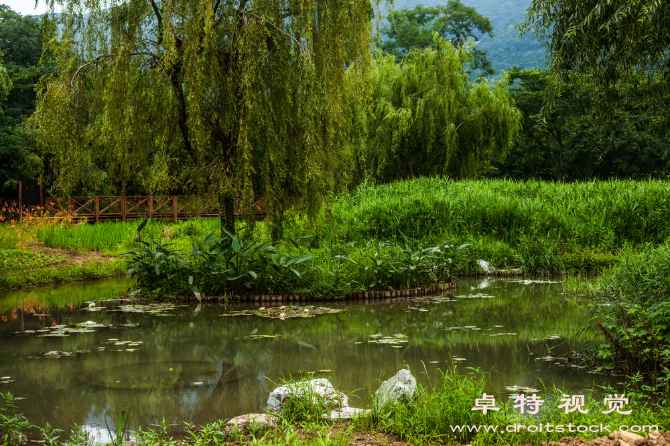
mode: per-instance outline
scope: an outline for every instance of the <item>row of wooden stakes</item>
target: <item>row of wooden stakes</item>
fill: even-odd
[[[430,295],[444,291],[457,289],[457,282],[451,282],[449,283],[427,287],[423,287],[400,290],[384,291],[375,291],[355,292],[345,293],[343,297],[347,300],[354,300],[388,298],[415,297]],[[223,297],[217,296],[213,297],[207,296],[203,296],[201,301],[210,302],[224,300],[237,300],[243,302],[288,302],[311,301],[315,300],[314,296],[310,294],[292,295],[256,295],[227,296]],[[190,301],[196,301],[194,296]]]

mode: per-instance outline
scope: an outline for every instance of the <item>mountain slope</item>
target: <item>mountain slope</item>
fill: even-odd
[[[477,45],[479,49],[488,50],[488,58],[496,71],[507,69],[513,66],[524,66],[528,68],[540,68],[545,66],[543,59],[545,54],[544,50],[531,34],[517,39],[518,32],[510,28],[524,20],[529,0],[461,0],[464,5],[474,7],[477,12],[490,19],[493,26],[494,37],[482,36],[480,41]],[[411,9],[420,4],[427,6],[433,6],[441,4],[446,4],[446,0],[395,0],[395,8],[399,9],[406,8]]]

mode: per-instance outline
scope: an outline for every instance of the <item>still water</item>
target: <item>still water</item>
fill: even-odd
[[[130,428],[148,427],[163,420],[182,426],[184,421],[199,424],[251,412],[262,411],[269,392],[284,376],[328,377],[337,389],[350,395],[351,406],[366,406],[380,382],[408,365],[419,381],[433,379],[453,364],[465,374],[471,366],[490,373],[494,391],[504,399],[507,386],[560,387],[575,394],[605,383],[602,379],[564,361],[551,359],[573,347],[573,338],[585,326],[585,312],[567,298],[562,284],[533,283],[527,284],[491,279],[469,281],[453,294],[437,301],[389,301],[303,304],[345,309],[338,313],[282,320],[250,316],[220,317],[227,311],[254,307],[238,305],[187,305],[164,308],[146,307],[134,312],[117,310],[132,303],[121,299],[130,283],[118,280],[13,292],[0,295],[0,375],[3,381],[0,390],[25,398],[18,406],[33,424],[42,426],[47,422],[63,430],[76,423],[96,434],[132,404]],[[372,342],[378,336],[407,335],[407,343],[388,344]],[[73,324],[88,324],[78,332],[66,333]],[[458,298],[467,295],[480,298]]]

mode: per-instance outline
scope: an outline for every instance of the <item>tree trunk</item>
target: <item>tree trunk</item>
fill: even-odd
[[[629,161],[625,168],[624,172],[624,176],[625,178],[629,178],[629,173],[630,169],[635,163],[638,158],[638,152],[634,153],[632,157]]]
[[[224,228],[230,232],[230,233],[235,234],[235,219],[234,210],[235,204],[235,197],[231,190],[220,194],[219,197],[219,214],[222,233]]]

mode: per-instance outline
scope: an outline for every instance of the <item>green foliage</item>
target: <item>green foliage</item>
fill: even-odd
[[[224,420],[220,420],[197,428],[194,425],[186,423],[188,438],[193,445],[196,446],[222,445],[237,441],[241,441],[245,439],[243,432],[235,426],[226,430]],[[160,435],[153,444],[159,445],[166,444],[167,436]],[[143,437],[147,438],[148,436]]]
[[[394,242],[369,243],[357,252],[357,261],[340,252],[354,245],[350,243],[340,248],[314,245],[310,248],[312,236],[305,236],[297,241],[288,238],[288,242],[260,242],[245,230],[238,229],[238,234],[233,234],[224,229],[222,238],[216,238],[213,232],[204,239],[201,250],[192,243],[190,253],[178,252],[168,245],[154,240],[148,242],[139,237],[135,238],[140,246],[126,254],[129,267],[127,275],[138,279],[137,285],[147,291],[155,294],[161,291],[176,295],[204,294],[217,296],[247,294],[271,294],[294,293],[307,289],[317,294],[331,296],[358,289],[371,290],[403,289],[450,281],[463,256],[458,252],[467,246],[456,247],[448,243],[432,247],[424,247],[419,243],[404,236],[404,246]]]
[[[616,267],[602,275],[598,280],[595,291],[591,292],[593,323],[604,335],[604,342],[597,347],[598,357],[605,362],[605,368],[623,368],[628,375],[640,374],[648,390],[662,391],[667,394],[670,390],[670,243],[655,247],[649,247],[638,254],[628,252]]]
[[[544,49],[532,35],[520,35],[514,26],[522,22],[526,14],[526,10],[529,5],[530,0],[498,0],[494,2],[487,0],[464,0],[463,3],[468,7],[474,7],[478,14],[489,19],[493,29],[493,37],[489,37],[486,33],[475,32],[478,41],[476,48],[486,53],[493,69],[497,72],[496,77],[501,77],[503,71],[516,66],[523,66],[527,68],[542,68],[546,65],[543,60],[545,53]],[[445,3],[440,0],[403,0],[400,4],[404,7],[411,10],[421,4],[428,6],[440,6]]]
[[[0,65],[0,101],[4,101],[7,97],[13,85],[9,76],[7,70],[4,66]],[[0,51],[0,62],[2,62],[2,54]],[[0,107],[0,113],[3,111]]]
[[[278,383],[278,386],[284,386],[290,389],[290,391],[282,403],[281,410],[278,415],[282,424],[293,425],[307,423],[322,424],[330,421],[330,417],[331,411],[341,407],[342,401],[338,398],[324,398],[319,395],[314,385],[311,385],[309,379],[296,381],[290,378]]]
[[[109,5],[78,0],[48,0],[49,7],[63,6],[48,44],[58,68],[43,80],[38,106],[32,120],[39,143],[53,159],[57,190],[67,194],[80,187],[98,191],[105,185],[121,193],[133,186],[152,192],[180,189],[212,194],[219,200],[223,226],[233,231],[234,205],[240,195],[247,204],[255,193],[263,193],[272,225],[279,227],[290,196],[302,196],[302,209],[313,216],[337,186],[354,145],[352,123],[361,118],[359,96],[364,93],[363,79],[370,59],[372,5],[366,0],[340,0],[335,5],[324,0],[311,0],[298,5],[288,0],[236,1],[229,4],[214,0],[113,1]]]
[[[120,276],[125,272],[124,264],[117,259],[91,258],[87,256],[70,262],[66,255],[46,253],[32,250],[4,249],[0,248],[0,289],[9,288],[29,287],[57,283],[70,282]]]
[[[368,141],[366,148],[359,153],[359,162],[367,173],[385,178],[392,176],[408,177],[447,174],[459,178],[476,176],[487,164],[490,155],[503,156],[516,139],[520,124],[520,114],[512,105],[504,81],[491,85],[484,81],[471,84],[462,66],[469,58],[464,50],[454,49],[446,41],[436,37],[434,48],[412,51],[397,65],[393,57],[380,54],[375,58],[372,71],[372,91],[367,117]]]
[[[497,415],[491,414],[483,415],[481,411],[471,411],[474,400],[478,398],[487,390],[485,376],[477,371],[471,372],[470,376],[456,374],[456,369],[452,368],[442,373],[435,383],[430,382],[426,385],[418,385],[415,397],[410,403],[396,405],[391,403],[381,407],[375,406],[370,417],[366,419],[361,419],[359,423],[375,425],[377,429],[396,435],[404,440],[416,443],[439,439],[449,444],[468,444],[476,437],[470,432],[454,433],[450,427],[452,425],[463,425],[496,424]]]
[[[391,10],[386,18],[389,24],[383,30],[387,38],[382,42],[381,47],[384,51],[394,55],[400,61],[409,51],[417,49],[421,50],[432,46],[435,34],[448,41],[456,48],[463,48],[470,40],[479,41],[478,34],[486,34],[493,38],[493,30],[490,20],[478,13],[474,8],[465,6],[458,0],[449,0],[447,4],[431,7],[417,6],[413,9]],[[480,70],[485,74],[492,75],[494,71],[486,57],[486,52],[471,46],[469,50],[473,57],[472,70]]]
[[[0,249],[0,271],[5,272],[15,269],[23,269],[27,270],[37,268],[41,268],[61,264],[67,261],[66,256],[24,251],[16,249]]]
[[[47,421],[45,426],[40,428],[40,433],[43,439],[41,444],[45,444],[49,446],[56,446],[62,443],[58,441],[60,437],[56,434],[63,431],[60,429],[56,429],[51,426]]]
[[[602,414],[603,407],[596,393],[590,393],[586,405],[587,413],[575,412],[566,414],[564,410],[558,407],[565,392],[555,387],[537,393],[544,403],[538,416],[522,415],[512,407],[513,400],[501,401],[496,397],[496,405],[500,410],[487,413],[472,410],[473,404],[485,392],[490,394],[490,383],[486,376],[476,369],[469,369],[467,375],[452,368],[443,373],[435,382],[417,386],[417,393],[413,402],[374,408],[370,418],[361,418],[356,422],[361,426],[374,428],[401,438],[413,444],[433,443],[487,445],[496,444],[538,444],[542,442],[559,441],[562,437],[575,435],[567,432],[567,425],[608,425],[612,427],[624,424],[652,425],[656,424],[661,432],[666,428],[661,421],[668,410],[661,406],[649,407],[639,400],[631,399],[633,413],[629,415],[613,414]],[[527,426],[531,424],[539,427],[540,423],[545,426],[566,425],[563,432],[554,430],[533,432],[523,429],[513,432],[508,431],[505,427],[517,424]],[[599,431],[578,434],[587,441],[604,435]]]
[[[123,440],[126,433],[127,426],[130,415],[132,408],[132,399],[126,416],[125,411],[122,411],[118,419],[115,423],[114,427],[115,427],[114,431],[111,430],[106,419],[105,424],[109,435],[112,440],[111,445],[119,445],[123,444]]]
[[[586,1],[532,0],[525,19],[521,26],[522,32],[532,32],[547,50],[549,66],[559,80],[565,79],[569,73],[587,74],[593,77],[593,85],[599,94],[597,104],[600,112],[607,116],[612,102],[616,97],[617,83],[642,74],[648,75],[648,79],[655,87],[646,105],[668,117],[667,100],[669,94],[670,62],[668,55],[670,40],[667,30],[670,26],[670,19],[667,14],[670,4],[667,0],[590,0]]]
[[[0,439],[3,445],[9,445],[23,443],[26,439],[25,432],[28,428],[32,427],[24,416],[18,412],[18,407],[16,403],[24,398],[13,396],[10,391],[6,393],[0,393],[0,398],[4,399],[4,406],[0,411]]]
[[[613,181],[555,184],[536,181],[519,182],[507,180],[467,181],[455,181],[444,178],[421,178],[408,181],[399,181],[381,186],[361,185],[352,193],[340,196],[333,208],[338,237],[350,240],[397,237],[392,228],[397,227],[410,238],[421,239],[451,234],[460,236],[488,237],[517,246],[523,237],[535,236],[583,248],[594,247],[603,252],[617,251],[627,244],[638,246],[646,243],[661,244],[670,236],[670,223],[667,218],[670,191],[664,181],[635,182],[629,181]]]
[[[18,180],[37,179],[43,167],[43,163],[31,134],[22,127],[23,122],[35,111],[36,97],[35,87],[39,79],[50,66],[39,62],[42,55],[43,28],[40,20],[29,16],[23,16],[13,11],[6,5],[0,5],[0,54],[4,54],[4,67],[0,67],[0,87],[0,95],[3,112],[0,117],[0,196],[16,196],[16,188]]]
[[[169,245],[153,240],[148,242],[139,237],[135,238],[139,245],[135,250],[126,254],[130,268],[127,273],[127,277],[137,277],[139,286],[151,291],[162,289],[173,294],[189,294],[193,292],[198,296],[202,293],[221,296],[227,293],[238,294],[251,292],[262,293],[268,291],[272,293],[280,293],[297,288],[302,284],[312,256],[306,255],[290,258],[280,254],[277,248],[268,242],[257,244],[243,230],[236,235],[223,228],[223,237],[216,238],[214,233],[207,236],[204,241],[205,250],[200,250],[193,244],[187,260],[182,254],[172,250]]]
[[[515,104],[523,114],[523,126],[517,143],[503,162],[493,162],[498,170],[492,174],[499,177],[552,179],[556,181],[595,178],[631,178],[665,177],[669,171],[668,156],[669,143],[663,127],[658,120],[658,116],[645,109],[644,100],[652,94],[649,90],[650,86],[642,77],[638,77],[637,82],[626,84],[620,83],[618,90],[619,98],[611,104],[611,126],[600,127],[594,114],[596,98],[594,94],[595,88],[589,78],[573,76],[563,84],[560,97],[553,99],[553,107],[547,107],[545,102],[555,88],[555,83],[549,72],[536,70],[522,70],[515,68],[509,72],[511,80],[516,82],[510,89]]]
[[[52,248],[94,251],[118,251],[120,244],[131,236],[133,232],[132,228],[112,222],[104,222],[97,224],[67,225],[50,225],[38,231],[37,238],[43,242],[45,246]]]
[[[423,247],[415,240],[411,240],[399,231],[404,240],[404,246],[394,242],[376,242],[374,256],[370,255],[370,261],[366,262],[364,269],[363,288],[373,290],[408,289],[438,283],[446,283],[452,279],[452,273],[459,268],[457,262],[464,260],[460,251],[470,245],[464,244],[457,247],[449,242],[433,247]]]

